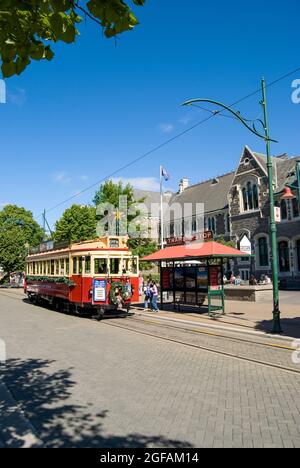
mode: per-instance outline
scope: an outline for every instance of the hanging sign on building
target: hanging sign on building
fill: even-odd
[[[281,211],[280,207],[274,207],[275,222],[277,223],[281,223]]]
[[[240,251],[249,255],[249,257],[252,253],[252,247],[251,242],[247,236],[248,235],[244,235],[240,242]]]

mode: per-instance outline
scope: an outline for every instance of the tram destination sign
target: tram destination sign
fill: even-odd
[[[169,238],[166,240],[167,246],[176,246],[189,244],[193,242],[206,241],[213,240],[213,232],[211,231],[203,231],[205,232],[192,236],[182,236]]]

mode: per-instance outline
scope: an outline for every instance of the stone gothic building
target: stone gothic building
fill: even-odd
[[[255,256],[231,264],[229,268],[240,274],[244,280],[248,280],[251,274],[255,274],[258,278],[263,274],[271,275],[270,224],[270,214],[268,190],[267,160],[266,156],[252,151],[249,147],[245,147],[237,167],[236,171],[189,187],[187,178],[182,180],[177,194],[167,195],[166,199],[170,205],[175,203],[179,205],[203,203],[205,215],[198,219],[197,215],[185,216],[170,220],[164,228],[166,241],[171,243],[184,236],[196,236],[202,229],[212,231],[215,239],[233,240],[243,251],[246,245]],[[274,177],[273,181],[275,193],[276,204],[281,210],[281,221],[277,226],[278,251],[279,255],[279,273],[281,280],[300,280],[300,210],[296,192],[293,200],[282,200],[283,189],[288,185],[297,185],[296,170],[296,163],[300,158],[290,158],[286,155],[272,157]],[[149,200],[159,200],[159,193],[142,193]],[[159,219],[157,225],[159,230]]]

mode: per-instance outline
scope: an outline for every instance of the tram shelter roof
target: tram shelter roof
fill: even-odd
[[[156,262],[165,261],[176,261],[192,259],[197,259],[236,258],[242,258],[249,257],[252,255],[214,241],[209,242],[193,243],[186,245],[174,246],[165,248],[143,258],[142,261]]]

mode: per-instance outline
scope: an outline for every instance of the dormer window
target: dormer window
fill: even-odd
[[[243,206],[243,211],[248,211],[257,210],[259,207],[259,192],[257,184],[250,181],[245,184],[242,190]]]

